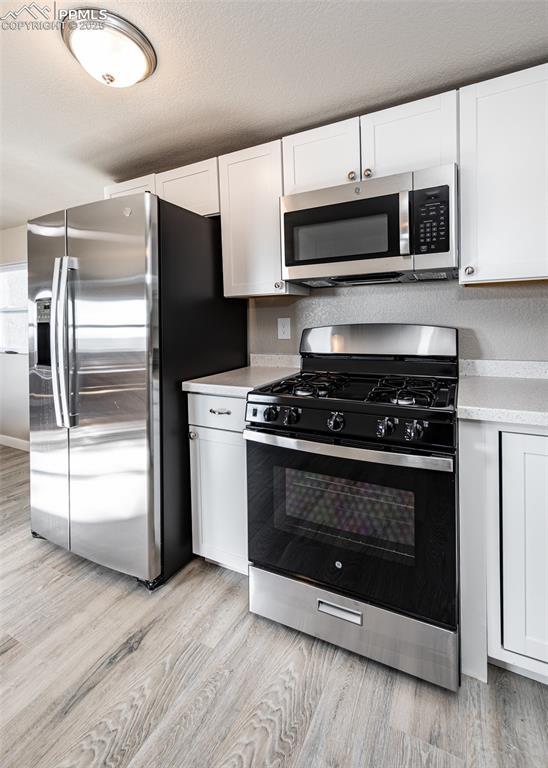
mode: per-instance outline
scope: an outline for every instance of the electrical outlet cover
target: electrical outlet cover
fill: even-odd
[[[278,339],[284,339],[282,340],[290,339],[291,335],[290,318],[278,318]]]

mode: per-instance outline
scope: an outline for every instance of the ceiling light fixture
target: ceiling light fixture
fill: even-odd
[[[102,84],[116,88],[129,87],[149,77],[155,70],[157,63],[156,55],[151,43],[139,29],[126,20],[107,11],[93,11],[101,14],[97,24],[79,23],[73,19],[63,21],[61,33],[65,43],[73,55],[90,75]],[[78,9],[75,13],[82,12],[83,18],[90,9]]]

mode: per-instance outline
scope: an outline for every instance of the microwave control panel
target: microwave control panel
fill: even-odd
[[[450,250],[449,233],[449,186],[445,185],[436,187],[413,191],[414,253],[419,254],[446,252]]]

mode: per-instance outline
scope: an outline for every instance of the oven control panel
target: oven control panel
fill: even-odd
[[[264,406],[248,404],[246,412],[246,420],[250,422],[270,424],[277,426],[284,426],[286,427],[296,425],[300,420],[302,412],[301,408],[270,405]]]
[[[428,446],[453,447],[455,439],[454,420],[449,416],[432,415],[426,418],[421,414],[405,416],[386,415],[381,412],[377,414],[351,411],[337,411],[326,408],[303,408],[286,405],[261,402],[247,402],[246,421],[252,426],[287,434],[296,431],[304,434],[308,433],[317,436],[358,439],[387,444],[416,445],[426,449]]]
[[[446,252],[450,250],[449,225],[449,186],[443,185],[441,186],[413,191],[414,252],[420,254]]]

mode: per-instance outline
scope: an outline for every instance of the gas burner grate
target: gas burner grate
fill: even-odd
[[[304,373],[297,376],[285,379],[264,389],[273,394],[280,394],[304,397],[320,398],[327,397],[335,391],[343,386],[347,381],[347,377],[339,374],[319,373]]]
[[[440,386],[439,381],[434,379],[414,377],[395,376],[381,378],[366,398],[365,402],[386,403],[407,406],[412,405],[426,407],[431,407],[434,403]]]
[[[386,387],[399,389],[428,390],[434,392],[439,388],[439,381],[435,379],[429,378],[395,376],[393,377],[384,377],[380,379],[377,386],[380,387]]]

